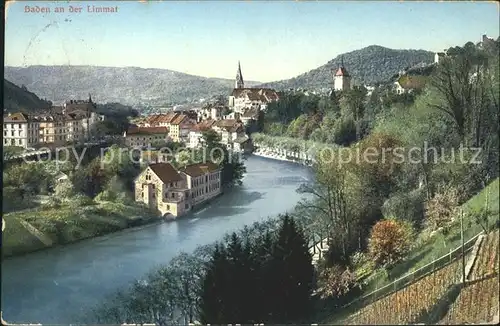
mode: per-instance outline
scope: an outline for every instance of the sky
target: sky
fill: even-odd
[[[265,82],[290,78],[322,65],[340,54],[375,44],[396,49],[423,49],[431,51],[440,51],[451,46],[462,45],[469,41],[479,42],[482,34],[495,38],[499,36],[499,5],[495,2],[448,2],[314,1],[209,1],[205,2],[185,1],[112,1],[60,1],[56,2],[30,1],[17,1],[8,3],[6,11],[5,46],[5,65],[12,66],[47,65],[89,65],[123,67],[163,68],[206,77],[235,78],[238,61],[240,60],[244,79]],[[87,11],[87,6],[104,7],[118,7],[117,13],[92,13]],[[48,7],[51,13],[25,13],[26,6]],[[70,6],[82,8],[81,12],[69,12]],[[55,13],[56,6],[65,8],[65,13]]]

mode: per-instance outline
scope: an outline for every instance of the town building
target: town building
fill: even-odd
[[[257,121],[259,118],[260,110],[257,108],[252,108],[248,110],[247,110],[244,114],[240,116],[240,119],[244,125],[248,125],[253,121]]]
[[[172,111],[165,114],[152,115],[147,118],[143,123],[139,124],[140,127],[166,127],[169,131],[169,136],[171,140],[175,142],[188,141],[189,137],[189,131],[193,123],[193,121],[185,114]]]
[[[227,119],[223,120],[218,120],[213,124],[212,129],[220,135],[221,139],[221,144],[226,145],[227,149],[235,151],[239,151],[243,150],[245,144],[249,139],[245,132],[244,125],[240,121],[231,119]]]
[[[186,181],[182,178],[181,174],[169,163],[155,163],[148,166],[135,180],[135,201],[145,203],[151,209],[161,216],[172,218],[182,215],[191,209],[189,204],[190,192],[186,185]]]
[[[204,163],[200,163],[189,165],[179,170],[184,179],[190,192],[190,206],[196,206],[217,196],[221,193],[221,170],[218,165],[211,162]]]
[[[253,108],[257,108],[260,110],[265,111],[269,103],[274,102],[279,100],[279,96],[275,90],[266,88],[241,88],[237,89],[234,89],[229,97],[229,108],[233,111],[237,113],[243,114],[249,109]]]
[[[22,113],[15,113],[4,116],[3,139],[3,146],[14,146],[26,148],[30,148],[39,143],[40,125],[39,120],[32,116]]]
[[[174,219],[187,213],[195,206],[203,203],[213,198],[221,193],[221,169],[214,163],[209,162],[205,163],[199,163],[186,166],[178,171],[169,163],[157,163],[151,164],[135,179],[135,201],[144,203],[158,214],[169,219]]]
[[[154,147],[159,144],[171,141],[167,127],[131,127],[126,131],[124,132],[125,144],[129,147]]]
[[[198,115],[197,120],[199,122],[203,120],[211,119],[212,120],[217,120],[224,119],[225,116],[230,113],[230,111],[228,107],[220,103],[209,103],[203,107],[198,111]]]
[[[192,148],[198,148],[202,143],[203,132],[210,130],[214,124],[215,124],[216,120],[208,119],[200,122],[199,123],[192,126],[189,132],[189,139],[187,143],[187,147]]]
[[[341,58],[341,64],[337,70],[334,76],[334,90],[336,91],[340,91],[349,90],[351,87],[351,78],[345,67],[344,68],[343,58]]]

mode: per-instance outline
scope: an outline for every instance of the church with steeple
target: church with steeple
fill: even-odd
[[[343,57],[341,57],[341,64],[337,70],[334,76],[334,91],[338,91],[349,90],[351,87],[351,78],[349,74],[344,66]]]
[[[245,88],[240,62],[238,60],[238,64],[235,82],[235,86],[229,98],[229,108],[242,120],[249,120],[256,119],[259,111],[266,110],[268,104],[275,101],[279,100],[279,96],[275,90],[267,88]]]
[[[235,89],[242,89],[244,88],[244,84],[243,77],[242,75],[240,62],[238,60],[238,68],[236,76],[235,87]]]

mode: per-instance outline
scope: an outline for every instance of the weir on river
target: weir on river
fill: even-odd
[[[302,196],[295,191],[299,185],[310,180],[312,176],[308,168],[297,164],[250,156],[245,162],[247,173],[243,181],[243,186],[232,189],[211,203],[207,207],[184,218],[168,223],[164,222],[123,231],[101,237],[4,260],[2,264],[2,318],[9,323],[49,323],[66,324],[83,322],[83,316],[90,314],[90,310],[107,296],[118,290],[129,286],[133,280],[143,277],[154,267],[166,263],[182,251],[191,252],[199,245],[208,244],[221,239],[225,233],[239,229],[246,225],[292,210]]]

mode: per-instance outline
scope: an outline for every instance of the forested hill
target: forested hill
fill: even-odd
[[[17,67],[5,66],[5,77],[19,85],[23,84],[40,96],[45,97],[57,102],[73,99],[87,98],[89,93],[98,103],[117,102],[129,105],[133,105],[146,103],[155,106],[167,106],[210,97],[215,94],[228,95],[234,87],[234,79],[210,78],[191,75],[166,69],[127,67],[77,66],[44,66]],[[250,87],[260,82],[245,81]]]
[[[432,63],[434,58],[434,53],[429,51],[421,50],[397,50],[375,45],[371,45],[362,49],[346,53],[338,56],[324,65],[296,77],[290,79],[263,84],[262,86],[278,89],[301,88],[312,89],[331,88],[333,83],[332,70],[338,69],[342,59],[345,67],[356,83],[370,84],[387,80],[404,68],[412,67],[420,63]]]
[[[19,87],[16,85],[5,79],[4,80],[4,93],[3,106],[5,111],[9,112],[24,111],[28,112],[33,111],[40,109],[44,109],[50,107],[51,103],[47,101],[41,99],[35,94],[29,91],[23,86]]]

